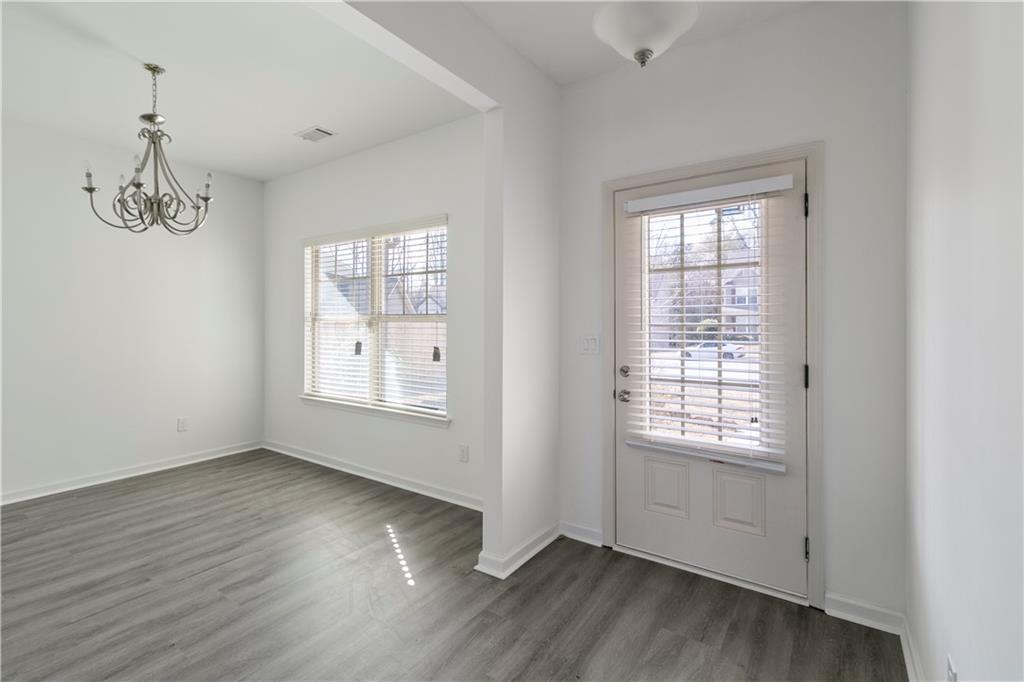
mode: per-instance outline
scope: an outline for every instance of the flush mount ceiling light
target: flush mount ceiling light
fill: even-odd
[[[696,2],[682,1],[678,2],[615,2],[604,5],[595,12],[592,25],[595,35],[627,59],[634,60],[642,67],[655,57],[660,55],[695,24],[699,10]]]
[[[121,175],[118,190],[112,201],[112,210],[117,222],[112,222],[102,217],[97,210],[94,201],[99,188],[93,185],[91,168],[86,164],[84,191],[88,194],[93,212],[101,221],[110,226],[136,233],[143,232],[158,223],[174,235],[191,234],[205,222],[210,201],[211,174],[207,172],[204,187],[191,197],[172,172],[162,145],[171,142],[171,137],[159,127],[167,120],[157,112],[157,76],[166,72],[163,67],[148,63],[143,65],[152,76],[152,112],[140,115],[139,120],[147,125],[138,132],[139,140],[145,140],[146,145],[142,159],[136,154],[132,181],[126,184],[124,175]],[[152,190],[146,193],[147,185],[143,182],[144,174],[152,163]]]

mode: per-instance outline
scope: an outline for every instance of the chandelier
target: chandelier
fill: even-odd
[[[157,76],[164,73],[165,69],[159,65],[147,63],[142,65],[152,76],[152,112],[140,115],[139,120],[147,125],[138,132],[138,138],[145,141],[145,149],[142,157],[134,156],[134,170],[131,182],[125,183],[125,176],[121,174],[118,189],[111,203],[114,221],[108,220],[98,213],[95,203],[95,195],[100,189],[93,185],[91,168],[87,165],[85,171],[85,186],[81,188],[88,194],[91,208],[96,217],[109,226],[136,233],[145,232],[149,227],[159,224],[176,236],[190,234],[204,224],[211,199],[210,192],[212,175],[207,172],[204,187],[191,196],[173,174],[164,151],[164,143],[171,143],[171,137],[159,127],[167,120],[157,112]],[[148,192],[143,178],[152,163],[152,189]]]

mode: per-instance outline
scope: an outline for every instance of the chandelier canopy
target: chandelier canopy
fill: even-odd
[[[145,141],[145,149],[142,157],[135,155],[134,170],[131,182],[126,183],[124,174],[120,176],[118,191],[111,202],[114,221],[105,219],[96,209],[95,196],[100,189],[93,185],[91,168],[87,164],[85,172],[86,185],[82,189],[88,194],[92,211],[101,221],[110,226],[136,233],[145,232],[149,227],[159,224],[176,236],[190,234],[204,224],[212,198],[210,192],[212,175],[207,172],[203,189],[190,195],[176,178],[170,167],[163,145],[171,142],[171,136],[160,128],[166,119],[157,112],[157,76],[165,72],[164,67],[148,63],[143,65],[152,76],[152,112],[140,115],[138,119],[146,125],[138,132],[138,138]],[[152,188],[148,193],[144,180],[149,165],[152,164]]]

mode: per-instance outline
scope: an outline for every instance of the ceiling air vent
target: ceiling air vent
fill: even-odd
[[[311,127],[311,128],[297,132],[295,135],[306,141],[313,142],[317,142],[334,135],[333,132],[321,127]]]

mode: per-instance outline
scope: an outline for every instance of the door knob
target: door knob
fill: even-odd
[[[622,365],[619,369],[619,374],[623,377],[628,377],[630,372],[630,367],[627,365]]]
[[[631,392],[627,389],[623,389],[618,392],[618,400],[621,402],[630,402],[630,398]]]

